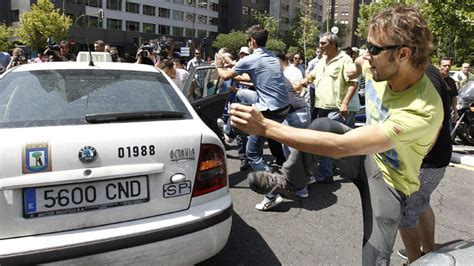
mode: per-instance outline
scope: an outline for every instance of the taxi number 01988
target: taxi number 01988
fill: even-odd
[[[154,145],[150,145],[146,146],[147,145],[144,145],[140,146],[135,146],[119,147],[118,150],[118,156],[119,158],[123,158],[127,157],[129,158],[133,157],[146,156],[151,156],[155,155],[156,151]]]

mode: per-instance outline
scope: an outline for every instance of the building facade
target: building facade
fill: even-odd
[[[326,21],[329,17],[329,20],[334,22],[334,24],[344,25],[348,31],[345,39],[341,40],[342,46],[361,46],[362,41],[358,39],[355,33],[358,26],[358,18],[360,6],[362,4],[369,4],[373,2],[372,0],[357,0],[353,1],[345,0],[324,0],[323,3],[324,14],[323,15],[323,21]],[[327,27],[324,31],[328,31]]]
[[[113,46],[117,46],[121,52],[131,53],[136,51],[137,45],[141,45],[144,41],[166,37],[173,37],[178,47],[185,46],[200,47],[206,49],[210,44],[209,39],[214,39],[218,32],[218,13],[217,8],[218,0],[51,0],[55,5],[75,21],[70,31],[70,39],[80,44],[89,44],[95,40],[101,39]],[[18,22],[20,14],[28,10],[35,1],[29,0],[2,0],[5,4],[5,10],[9,10],[5,20],[7,24],[15,26]],[[104,10],[104,17],[101,21],[98,16],[100,10]]]
[[[297,1],[289,0],[274,0],[270,2],[270,7],[269,11],[270,15],[278,21],[278,31],[283,35],[287,35],[291,31],[292,25],[292,20],[296,17],[301,14],[305,14],[309,15],[316,24],[321,31],[323,19],[323,0],[301,0]]]
[[[254,21],[252,17],[255,13],[265,12],[269,13],[270,0],[220,0],[218,5],[219,15],[219,33],[228,33],[234,30],[246,30]]]

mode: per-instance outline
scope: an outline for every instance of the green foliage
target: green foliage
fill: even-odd
[[[58,42],[66,37],[68,30],[72,24],[71,18],[62,14],[59,9],[55,9],[54,4],[49,0],[38,0],[37,4],[33,4],[30,11],[24,12],[20,17],[20,21],[19,26],[16,32],[17,37],[23,42],[29,46],[34,50],[38,50],[45,47],[47,38],[50,37]]]
[[[474,60],[474,53],[473,49],[474,45],[474,28],[471,23],[474,19],[474,12],[471,0],[426,1],[414,0],[396,1],[398,0],[383,0],[369,5],[361,5],[356,33],[359,38],[366,39],[368,22],[372,15],[386,8],[399,2],[404,4],[417,6],[421,11],[429,26],[434,38],[433,42],[435,49],[433,56],[433,61],[437,62],[440,57],[447,56],[454,57],[456,63],[459,64],[463,61],[469,61]]]
[[[241,31],[233,31],[233,32],[226,34],[219,34],[212,44],[212,47],[218,49],[225,47],[229,48],[229,49],[233,55],[237,55],[237,54],[242,46],[247,46],[246,39],[247,41],[247,34]]]
[[[266,46],[269,50],[274,51],[280,50],[281,51],[285,51],[286,49],[286,45],[282,40],[275,38],[269,38]]]
[[[298,53],[302,54],[304,58],[309,58],[310,56],[308,53],[309,49],[315,47],[319,36],[319,32],[318,27],[315,21],[311,17],[309,5],[311,4],[311,1],[306,0],[302,3],[306,5],[303,12],[298,12],[292,22],[292,28],[293,38],[300,49]]]
[[[8,27],[4,24],[0,24],[0,51],[8,51],[8,49],[12,46],[12,42],[10,40],[13,34],[13,29],[10,27]]]
[[[249,27],[253,25],[259,24],[261,25],[268,31],[269,35],[269,39],[272,38],[277,38],[278,36],[277,27],[278,21],[274,19],[276,18],[271,17],[266,11],[264,12],[258,12],[252,16],[253,20],[249,21],[250,25],[248,25]]]
[[[300,48],[295,46],[291,46],[289,47],[287,52],[290,53],[297,54],[295,53],[300,53]]]

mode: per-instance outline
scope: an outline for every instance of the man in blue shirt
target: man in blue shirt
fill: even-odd
[[[260,25],[255,25],[250,27],[247,33],[248,37],[248,46],[252,53],[238,61],[233,68],[223,68],[224,58],[217,53],[215,60],[218,72],[220,77],[226,80],[239,76],[245,73],[249,75],[251,80],[255,87],[255,91],[251,90],[245,90],[239,91],[238,97],[243,103],[255,105],[258,110],[266,117],[270,119],[281,123],[285,119],[289,109],[288,89],[284,77],[278,58],[271,52],[265,48],[268,37],[268,32]],[[254,171],[270,170],[270,168],[263,159],[263,148],[266,138],[261,136],[252,135],[248,137],[247,148],[247,158]]]

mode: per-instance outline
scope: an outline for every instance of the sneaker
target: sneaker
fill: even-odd
[[[295,194],[297,197],[304,199],[308,198],[309,196],[308,190],[306,186],[302,189],[298,190]]]
[[[406,249],[399,249],[397,253],[399,256],[400,257],[408,261],[407,253]],[[426,254],[426,252],[425,254],[422,250],[421,252],[421,256],[427,255]]]
[[[224,132],[224,126],[227,124],[222,120],[224,119],[218,118],[217,121],[217,125],[220,130]]]
[[[399,249],[397,253],[399,257],[401,257],[403,259],[408,260],[407,253],[406,249]]]
[[[250,167],[250,163],[249,165],[248,161],[244,160],[242,160],[240,166],[240,171],[245,171],[249,169]]]
[[[311,175],[311,176],[308,177],[308,185],[310,185],[316,183],[317,181],[315,177]]]
[[[269,161],[267,163],[268,165],[272,165],[276,166],[281,167],[285,161],[283,160],[277,159],[273,159],[275,160]]]
[[[217,125],[219,129],[222,133],[226,142],[230,144],[230,143],[234,142],[235,139],[231,137],[229,137],[228,133],[230,132],[229,127],[223,120],[224,119],[218,118],[217,121]]]
[[[225,133],[223,131],[224,138],[226,142],[230,144],[230,143],[234,142],[235,139],[230,137]]]
[[[247,177],[248,179],[249,185],[252,190],[260,194],[265,194],[270,193],[279,194],[286,198],[290,198],[294,196],[296,192],[296,188],[291,184],[288,181],[283,175],[277,173],[273,173],[265,171],[258,171],[249,173]]]
[[[262,202],[258,204],[255,205],[256,210],[265,211],[273,208],[279,204],[283,201],[283,199],[280,195],[276,195],[276,196],[271,199],[270,199],[265,196]]]

